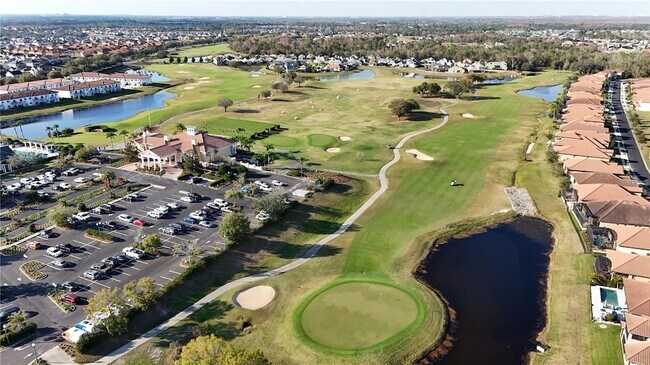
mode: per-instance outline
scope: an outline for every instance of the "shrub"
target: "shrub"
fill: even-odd
[[[86,235],[106,241],[113,241],[114,237],[110,234],[93,229],[86,229],[85,232]]]
[[[32,322],[28,322],[22,329],[18,331],[12,332],[3,333],[0,337],[0,344],[7,346],[36,332],[37,328],[36,324]]]
[[[248,172],[248,168],[242,165],[237,165],[232,169],[237,173],[242,173],[244,174]]]
[[[93,333],[87,334],[81,337],[75,346],[77,351],[81,353],[104,340],[104,333]]]
[[[79,211],[82,211],[83,212],[88,210],[85,204],[86,203],[79,203],[77,207]]]

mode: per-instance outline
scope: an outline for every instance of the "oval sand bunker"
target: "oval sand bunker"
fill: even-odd
[[[468,113],[465,113],[461,114],[462,117],[467,118],[473,119],[477,117],[472,114]]]
[[[416,149],[408,149],[404,151],[406,152],[414,155],[417,159],[425,161],[431,161],[435,160],[431,157],[423,153]]]
[[[256,286],[237,293],[233,297],[233,302],[237,305],[245,309],[256,310],[261,308],[267,305],[274,299],[275,295],[275,290],[270,286]]]
[[[346,136],[341,136],[338,138],[342,141],[350,141],[351,139],[350,137]]]
[[[335,153],[340,152],[341,149],[339,148],[334,147],[326,149],[326,152],[331,153]]]

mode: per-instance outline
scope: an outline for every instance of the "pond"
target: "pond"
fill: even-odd
[[[563,85],[555,85],[551,86],[541,86],[535,87],[531,89],[521,90],[517,92],[522,95],[541,98],[545,101],[550,103],[555,100],[563,88]]]
[[[483,86],[484,85],[505,84],[518,78],[517,77],[516,75],[509,75],[504,77],[498,78],[490,78],[482,82]]]
[[[172,80],[163,75],[159,73],[152,71],[142,69],[140,70],[130,70],[132,69],[125,71],[125,73],[132,74],[136,74],[151,75],[152,77],[152,82],[156,83],[163,82],[167,82]]]
[[[83,126],[117,121],[129,118],[141,112],[148,110],[160,109],[165,106],[165,101],[175,97],[175,94],[165,91],[161,91],[154,94],[147,95],[133,99],[128,99],[107,104],[78,109],[71,109],[59,113],[20,119],[19,121],[23,123],[22,128],[25,138],[30,139],[38,139],[47,137],[47,132],[44,128],[58,123],[60,130],[64,128],[78,128]],[[11,136],[16,136],[13,127],[1,129],[1,133]]]
[[[543,220],[525,217],[501,224],[465,238],[452,239],[432,250],[422,264],[420,278],[443,295],[457,315],[457,328],[452,334],[455,339],[449,353],[437,363],[446,365],[479,364],[519,365],[527,362],[528,352],[534,349],[536,336],[545,324],[545,286],[549,262],[549,255],[552,248],[552,226]]]
[[[373,79],[375,75],[373,71],[369,70],[364,70],[359,72],[341,73],[332,73],[315,76],[314,78],[319,81],[328,82],[344,81],[361,80]]]

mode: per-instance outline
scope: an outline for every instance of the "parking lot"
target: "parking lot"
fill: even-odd
[[[63,330],[85,318],[83,309],[88,298],[101,289],[121,287],[130,281],[150,276],[160,288],[173,280],[185,269],[181,264],[185,258],[174,254],[174,247],[194,240],[200,247],[199,257],[226,248],[226,243],[217,231],[224,212],[215,212],[204,219],[214,224],[211,228],[183,221],[193,212],[200,209],[217,198],[223,199],[226,191],[233,186],[228,186],[218,189],[208,187],[206,183],[198,184],[172,180],[156,176],[118,170],[114,170],[118,178],[122,177],[134,183],[143,183],[151,185],[138,192],[139,198],[133,201],[118,200],[114,202],[115,210],[107,214],[90,213],[91,219],[70,229],[55,228],[51,238],[35,237],[26,241],[38,241],[42,246],[36,250],[27,250],[26,255],[0,256],[2,288],[2,298],[0,310],[14,305],[30,313],[31,319],[39,325],[39,336],[42,341],[61,341],[59,335]],[[120,255],[123,249],[140,239],[155,233],[160,237],[162,244],[158,257],[149,255],[140,259],[128,258],[93,281],[83,275],[93,264],[100,263],[103,259]],[[79,286],[72,291],[79,296],[78,308],[70,313],[64,313],[46,296],[55,284],[60,284],[69,280]],[[279,180],[285,187],[272,187],[272,191],[280,189],[290,191],[303,186],[301,180],[279,175],[253,172],[247,174],[247,182]],[[113,230],[101,229],[114,236],[114,242],[107,243],[85,235],[84,230],[88,228],[97,229],[100,221],[112,221],[118,226]],[[41,270],[48,278],[33,282],[18,268],[24,263],[34,260],[46,265]],[[58,258],[67,262],[67,268],[56,267],[50,263],[56,258],[47,255],[47,249],[61,244],[70,244],[73,250]],[[248,216],[253,226],[260,224],[251,208],[252,199],[246,198],[236,202],[239,210]],[[171,203],[176,203],[180,207],[157,219],[150,217],[147,213]],[[182,223],[184,230],[172,235],[162,233],[161,229],[172,223]],[[125,214],[146,223],[142,228],[120,220],[118,216]],[[198,202],[182,202],[189,192],[202,195]],[[101,167],[82,173],[87,176],[105,171],[108,167]],[[58,177],[63,181],[75,177]]]

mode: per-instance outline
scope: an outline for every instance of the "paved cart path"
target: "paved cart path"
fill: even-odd
[[[311,249],[300,258],[283,266],[269,271],[238,279],[221,286],[165,322],[99,360],[92,364],[101,365],[110,364],[146,342],[162,333],[188,317],[193,313],[227,292],[244,284],[256,282],[271,277],[287,272],[303,265],[316,255],[320,248],[341,235],[347,231],[351,224],[376,202],[378,198],[386,192],[388,188],[387,170],[400,160],[400,148],[413,137],[436,130],[444,126],[448,121],[448,115],[444,109],[440,108],[444,116],[443,120],[436,126],[428,129],[411,133],[403,137],[393,150],[394,158],[382,167],[379,172],[380,188],[354,213],[334,232],[323,238],[313,245]],[[53,364],[62,364],[60,351],[58,347],[45,353],[41,357]]]

